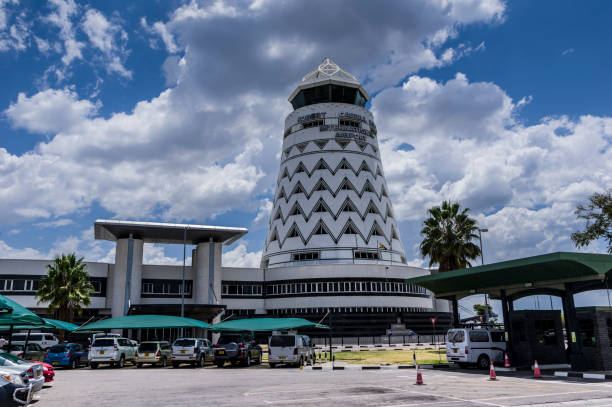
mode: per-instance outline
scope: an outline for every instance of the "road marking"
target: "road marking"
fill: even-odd
[[[541,394],[526,395],[516,396],[501,396],[489,398],[476,399],[479,400],[483,400],[485,401],[490,400],[513,399],[522,398],[537,397],[541,397],[558,396],[563,395],[576,394],[594,392],[600,392],[600,390],[584,390],[580,391],[577,391],[557,393]]]
[[[425,395],[440,398],[447,398],[452,400],[456,400],[456,402],[466,402],[491,406],[498,407],[505,407],[504,405],[498,404],[483,401],[466,399],[452,396],[437,394],[418,391],[415,390],[399,389],[391,387],[385,387],[385,388],[402,392],[405,392]]]

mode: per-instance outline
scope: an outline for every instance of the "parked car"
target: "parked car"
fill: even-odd
[[[75,343],[67,343],[65,344],[60,344],[50,347],[47,351],[44,358],[44,362],[56,367],[59,366],[74,369],[82,365],[88,365],[88,351],[83,348],[81,344]]]
[[[246,334],[222,334],[214,348],[214,362],[217,367],[223,367],[227,361],[235,365],[241,364],[243,366],[251,366],[251,364],[261,364],[262,358],[262,349],[255,341],[252,335]]]
[[[180,364],[184,363],[188,363],[195,367],[197,366],[201,367],[204,366],[205,362],[213,360],[211,345],[210,341],[208,339],[200,338],[178,338],[173,342],[171,352],[172,364],[174,368],[179,367]]]
[[[23,373],[27,378],[29,383],[32,384],[32,391],[37,392],[43,388],[44,382],[44,377],[42,365],[26,361],[8,353],[0,353],[0,369],[9,370],[19,374]]]
[[[26,405],[30,404],[32,397],[32,386],[29,384],[24,382],[20,376],[0,370],[0,405],[9,407]]]
[[[95,340],[91,346],[88,357],[91,369],[95,369],[101,364],[108,364],[112,367],[116,367],[123,368],[126,362],[134,362],[136,349],[129,339],[118,337],[102,337]]]
[[[12,344],[25,344],[27,338],[28,344],[37,344],[44,350],[50,347],[59,343],[58,338],[54,334],[46,333],[30,333],[29,338],[27,337],[27,333],[17,333],[12,335]]]
[[[307,363],[314,365],[315,359],[314,349],[308,336],[304,335],[288,334],[278,334],[269,337],[268,344],[269,347],[268,360],[270,367],[273,368],[279,364],[290,364],[297,367],[302,366]]]
[[[24,352],[24,344],[10,344],[10,349],[7,345],[4,349],[11,354],[23,359],[28,360],[43,361],[45,352],[38,344],[32,343],[28,343],[27,347],[27,351]]]
[[[41,364],[43,368],[44,384],[49,384],[53,382],[55,374],[53,366],[47,363],[43,362],[35,362]]]
[[[466,367],[470,365],[474,365],[482,369],[488,369],[492,360],[496,364],[504,361],[504,354],[506,350],[505,334],[503,330],[496,329],[482,328],[475,329],[471,328],[460,328],[458,329],[452,329],[447,332],[446,348],[447,358],[448,361],[457,363],[460,367]]]
[[[166,341],[146,341],[148,342],[143,342],[138,346],[135,358],[135,361],[138,368],[141,368],[145,363],[165,367],[172,357],[172,349],[170,343]]]

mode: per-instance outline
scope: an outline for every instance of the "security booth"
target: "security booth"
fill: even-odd
[[[529,366],[535,359],[540,364],[556,364],[567,363],[567,356],[565,347],[561,312],[557,310],[519,310],[510,313],[513,334],[512,341],[512,347],[514,351],[514,356],[515,364],[519,366]]]
[[[580,329],[580,335],[579,339],[582,346],[584,355],[590,368],[594,370],[612,370],[612,307],[605,307],[598,306],[594,307],[582,307],[576,308],[577,318]]]
[[[559,341],[559,318],[552,316],[547,319],[530,321],[528,313],[522,318],[513,309],[514,301],[523,297],[542,294],[560,297],[563,305],[563,319],[565,331],[563,342],[567,347],[566,360],[574,370],[581,371],[596,369],[601,365],[593,364],[594,358],[590,358],[591,350],[584,351],[584,344],[589,344],[588,337],[583,337],[582,331],[589,327],[584,321],[580,327],[574,302],[574,294],[597,289],[609,289],[608,279],[612,274],[612,255],[583,253],[556,252],[552,253],[434,274],[406,280],[406,283],[419,285],[434,293],[438,299],[446,299],[452,302],[454,326],[459,326],[458,300],[476,294],[488,294],[491,298],[501,300],[508,353],[511,365],[518,366],[530,366],[533,360],[523,365],[524,359],[538,355],[545,355],[548,349],[558,349]],[[591,346],[598,357],[603,360],[608,351],[596,346]],[[558,351],[553,351],[553,356],[558,355]]]

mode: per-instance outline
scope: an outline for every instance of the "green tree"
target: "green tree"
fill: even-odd
[[[585,205],[579,204],[575,212],[578,218],[586,220],[586,225],[584,231],[580,232],[574,232],[570,237],[578,248],[589,245],[593,241],[603,238],[607,241],[608,247],[608,253],[612,254],[612,189],[604,193],[595,193],[589,197],[589,202]]]
[[[52,264],[46,266],[48,271],[47,275],[42,278],[36,296],[38,303],[44,302],[48,303],[48,313],[58,319],[69,322],[73,322],[75,311],[78,315],[82,313],[82,307],[91,304],[90,294],[93,292],[93,287],[89,281],[89,275],[86,269],[87,267],[82,258],[77,259],[74,253],[66,255],[56,256]]]
[[[469,260],[476,259],[481,253],[480,248],[471,241],[478,238],[476,234],[478,229],[476,220],[468,216],[469,208],[461,209],[459,202],[443,201],[441,206],[434,206],[428,210],[429,216],[423,223],[423,227],[420,233],[425,237],[420,245],[420,250],[423,257],[429,256],[429,266],[439,264],[439,272],[471,267]]]
[[[485,315],[485,305],[481,304],[475,304],[474,303],[473,308],[477,315]],[[487,307],[488,315],[492,315],[493,313],[493,311],[491,305],[487,304],[486,309]]]

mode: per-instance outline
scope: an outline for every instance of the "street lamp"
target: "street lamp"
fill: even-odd
[[[488,228],[480,228],[478,229],[479,235],[479,239],[481,254],[481,264],[484,265],[484,258],[482,246],[482,235],[483,231],[484,233],[488,232]],[[489,316],[488,309],[488,304],[487,295],[485,291],[484,295],[484,299],[485,305],[484,304],[485,321],[484,321],[486,326],[488,323]]]

